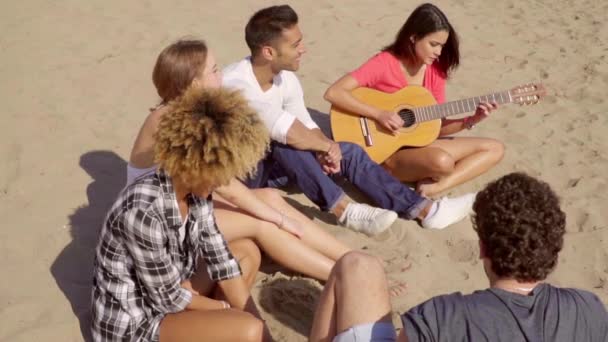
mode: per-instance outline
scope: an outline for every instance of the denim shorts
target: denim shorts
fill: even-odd
[[[384,322],[376,322],[372,323],[367,323],[353,326],[334,337],[333,342],[395,342],[397,338],[395,329],[392,323]]]

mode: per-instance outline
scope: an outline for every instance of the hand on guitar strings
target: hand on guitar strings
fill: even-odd
[[[382,110],[376,117],[376,121],[382,125],[385,129],[389,130],[392,134],[396,135],[401,127],[403,127],[404,123],[400,116],[395,113],[391,111]]]
[[[477,107],[474,115],[470,116],[467,121],[469,126],[472,127],[477,124],[481,121],[487,118],[490,113],[498,108],[498,104],[495,102],[487,103],[489,102],[481,102]]]

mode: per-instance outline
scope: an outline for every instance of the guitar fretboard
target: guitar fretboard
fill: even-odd
[[[434,120],[458,114],[475,111],[480,102],[495,102],[498,104],[503,104],[512,102],[512,98],[509,91],[503,91],[482,96],[474,97],[466,99],[448,102],[443,104],[420,107],[412,109],[414,113],[417,122],[421,122]]]

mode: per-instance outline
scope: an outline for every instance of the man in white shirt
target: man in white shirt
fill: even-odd
[[[419,195],[393,177],[368,157],[364,150],[354,144],[334,141],[325,136],[312,119],[305,106],[302,88],[294,72],[299,69],[301,58],[305,51],[296,13],[287,5],[269,7],[256,12],[250,19],[246,27],[246,40],[252,56],[225,67],[223,85],[241,90],[259,114],[269,131],[273,140],[271,153],[259,164],[257,176],[245,182],[248,186],[253,188],[283,184],[277,181],[285,178],[296,183],[306,196],[323,210],[331,212],[337,217],[340,224],[368,235],[375,235],[387,229],[397,217],[396,213],[407,219],[419,219],[425,228],[442,229],[469,215],[475,194],[434,202]],[[344,176],[377,204],[381,209],[349,201],[342,190],[332,179],[332,175]]]

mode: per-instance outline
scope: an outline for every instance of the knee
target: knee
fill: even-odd
[[[380,259],[374,256],[358,251],[350,251],[343,256],[336,262],[335,269],[336,275],[339,277],[359,278],[368,279],[371,275],[384,272],[382,263]]]
[[[367,161],[371,161],[366,151],[360,146],[353,143],[339,142],[343,159],[348,162],[350,161],[354,161],[357,163],[364,163]]]
[[[243,241],[241,247],[245,256],[249,259],[253,268],[257,271],[261,264],[261,252],[259,248],[252,240],[247,239]]]
[[[438,151],[432,155],[429,161],[429,167],[431,168],[432,172],[441,175],[446,175],[452,173],[454,169],[455,165],[455,160],[451,155],[446,152]]]
[[[246,317],[242,323],[239,327],[241,335],[239,339],[241,341],[262,341],[263,337],[264,325],[262,321],[256,318],[252,315],[246,312]]]
[[[484,145],[485,148],[490,154],[496,162],[500,161],[503,157],[505,152],[505,147],[503,143],[497,140],[492,139],[488,139],[488,140]]]
[[[343,156],[358,156],[366,154],[366,152],[358,145],[353,143],[345,142],[340,142],[339,145]]]

